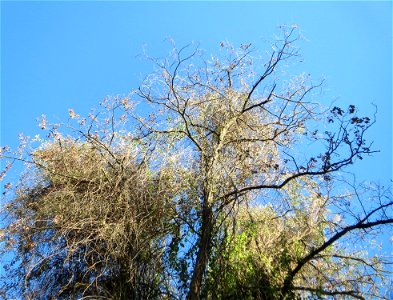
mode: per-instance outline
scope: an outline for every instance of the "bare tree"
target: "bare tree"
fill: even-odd
[[[167,59],[152,59],[157,68],[130,97],[104,100],[101,110],[83,119],[70,110],[70,117],[78,123],[70,128],[71,136],[60,135],[57,125],[40,124],[51,128],[49,138],[41,142],[41,147],[30,150],[25,148],[20,156],[3,151],[3,159],[24,161],[27,165],[26,175],[9,193],[10,200],[5,208],[7,219],[3,241],[22,256],[16,269],[25,283],[19,286],[8,283],[4,287],[22,288],[26,298],[64,297],[143,298],[228,298],[291,299],[309,296],[363,299],[368,296],[381,296],[379,283],[385,280],[388,258],[378,256],[371,257],[345,244],[352,239],[367,239],[380,228],[393,223],[391,189],[377,188],[374,193],[360,194],[361,187],[352,185],[340,172],[357,160],[375,152],[365,140],[365,134],[375,119],[359,116],[355,106],[325,108],[315,100],[322,83],[314,84],[308,75],[289,77],[280,68],[299,55],[295,45],[298,38],[296,28],[284,28],[282,38],[275,43],[272,54],[257,58],[252,45],[241,45],[239,50],[222,42],[219,57],[206,60],[197,46],[191,45],[179,49],[175,46]],[[53,276],[49,266],[58,273],[56,280],[45,286],[45,294],[37,294],[47,276]]]

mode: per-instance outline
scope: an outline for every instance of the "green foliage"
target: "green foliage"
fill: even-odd
[[[237,214],[235,223],[225,225],[225,238],[221,240],[214,253],[208,277],[209,284],[207,289],[216,297],[223,299],[281,299],[281,290],[286,274],[306,251],[302,238],[296,237],[296,232],[302,229],[302,224],[298,224],[296,216],[289,217],[284,220],[280,219],[271,207],[254,207],[249,210],[243,207]]]

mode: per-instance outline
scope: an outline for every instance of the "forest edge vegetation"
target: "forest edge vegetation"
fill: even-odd
[[[5,167],[1,177],[5,177],[14,163],[23,162],[25,167],[17,183],[5,183],[0,238],[4,261],[9,259],[0,285],[3,298],[44,299],[305,299],[368,299],[373,296],[388,300],[387,287],[391,257],[368,253],[364,247],[383,230],[391,230],[393,201],[390,187],[355,184],[345,172],[346,167],[375,152],[365,137],[376,116],[361,116],[355,106],[325,108],[317,99],[323,82],[315,84],[307,73],[292,77],[283,71],[286,64],[300,56],[295,44],[299,37],[296,27],[282,27],[282,38],[277,40],[268,56],[258,56],[252,45],[246,43],[237,48],[222,42],[219,56],[206,59],[199,47],[192,44],[179,49],[175,45],[167,58],[151,59],[156,68],[129,97],[107,98],[85,118],[70,109],[68,125],[52,124],[43,116],[39,127],[48,132],[46,137],[22,138],[18,149],[2,148],[1,157]]]

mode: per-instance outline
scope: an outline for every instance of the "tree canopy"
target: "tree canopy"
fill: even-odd
[[[375,116],[362,116],[354,105],[326,107],[317,99],[323,82],[314,83],[309,75],[289,76],[284,70],[290,61],[300,55],[296,46],[298,36],[296,28],[283,28],[282,37],[275,42],[270,55],[261,55],[248,43],[236,48],[221,41],[218,56],[209,58],[194,44],[179,49],[175,45],[167,58],[150,58],[156,68],[130,96],[107,98],[85,118],[70,109],[68,124],[51,124],[44,115],[39,126],[48,133],[44,138],[21,137],[20,148],[13,150],[3,146],[1,156],[6,165],[1,177],[5,177],[14,163],[23,162],[24,166],[17,182],[7,184],[3,196],[1,243],[6,272],[0,284],[3,298],[46,299],[346,299],[388,298],[386,286],[391,258],[368,250],[374,237],[393,222],[391,188],[370,184],[355,184],[345,170],[356,161],[376,152],[364,137],[375,121]]]

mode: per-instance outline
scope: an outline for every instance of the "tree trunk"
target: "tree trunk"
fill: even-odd
[[[198,252],[196,262],[194,268],[189,291],[187,298],[189,300],[196,300],[200,298],[204,273],[209,260],[210,246],[213,228],[214,227],[211,207],[205,206],[203,211],[202,220],[202,224],[201,235],[198,246]]]

